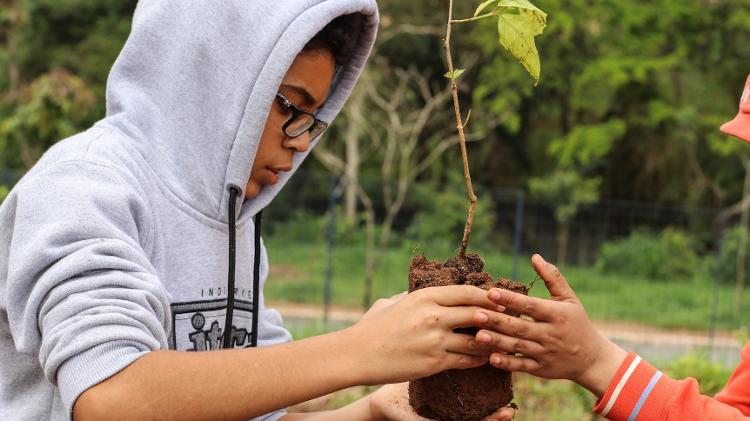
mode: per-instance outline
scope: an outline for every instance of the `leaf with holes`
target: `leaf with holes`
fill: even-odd
[[[541,68],[539,55],[535,43],[535,36],[541,34],[546,26],[546,14],[525,0],[502,0],[504,11],[498,15],[498,28],[499,40],[502,46],[522,64],[535,80],[535,84],[539,82]]]

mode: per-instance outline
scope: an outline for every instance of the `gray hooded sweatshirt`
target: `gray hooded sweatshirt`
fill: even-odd
[[[336,116],[360,74],[374,40],[378,20],[375,0],[141,0],[137,6],[130,35],[107,80],[107,115],[90,130],[57,143],[15,187],[0,208],[0,420],[69,419],[74,402],[82,392],[113,375],[152,350],[200,351],[221,348],[225,338],[233,347],[267,346],[292,340],[277,312],[265,307],[262,292],[269,262],[252,218],[270,203],[294,171],[281,174],[278,184],[264,187],[254,200],[242,200],[265,121],[285,73],[307,42],[335,17],[356,12],[363,15],[348,62],[337,71],[325,106],[316,115],[328,123]],[[231,268],[230,238],[236,231],[236,264]],[[293,170],[297,169],[308,153],[296,153]],[[231,312],[231,330],[225,335],[227,314]],[[236,198],[229,192],[229,186],[240,187]],[[254,271],[259,271],[258,288],[254,288]],[[233,295],[226,285],[234,275]],[[215,373],[228,376],[243,373]]]

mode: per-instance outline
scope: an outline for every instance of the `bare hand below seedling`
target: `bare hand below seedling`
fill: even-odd
[[[379,389],[370,396],[370,409],[374,421],[388,421],[392,420],[405,421],[429,421],[429,419],[419,416],[409,404],[408,389],[408,382],[386,385]],[[508,407],[504,407],[484,419],[484,421],[511,421],[515,413],[515,409]]]

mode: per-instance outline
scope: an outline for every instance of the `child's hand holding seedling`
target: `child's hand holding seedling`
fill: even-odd
[[[582,304],[558,269],[538,255],[533,255],[532,265],[545,284],[550,294],[550,299],[535,298],[500,289],[491,289],[487,296],[498,305],[518,312],[534,320],[517,318],[495,312],[481,311],[489,320],[483,323],[484,329],[476,333],[476,342],[491,345],[494,350],[490,360],[491,364],[504,370],[526,372],[536,376],[551,379],[568,379],[582,385],[598,397],[602,396],[621,363],[626,358],[626,352],[595,329]],[[477,315],[478,322],[483,316]]]
[[[362,374],[361,381],[367,384],[383,384],[400,382],[426,376],[449,369],[477,367],[487,363],[491,350],[487,347],[478,345],[473,336],[453,332],[455,328],[478,326],[473,316],[479,309],[493,315],[496,307],[487,297],[485,290],[469,285],[457,285],[426,289],[376,302],[357,324],[341,332],[346,337],[342,343],[349,344],[350,348],[346,353],[350,351],[359,359],[366,362],[367,372]]]

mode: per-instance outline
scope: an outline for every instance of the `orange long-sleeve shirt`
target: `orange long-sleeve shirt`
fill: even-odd
[[[741,361],[723,390],[714,399],[700,394],[697,381],[691,378],[683,380],[673,380],[634,353],[630,353],[622,363],[604,395],[595,404],[594,411],[613,421],[657,421],[719,420],[721,421],[748,420],[750,416],[750,344],[746,344],[741,353]]]

